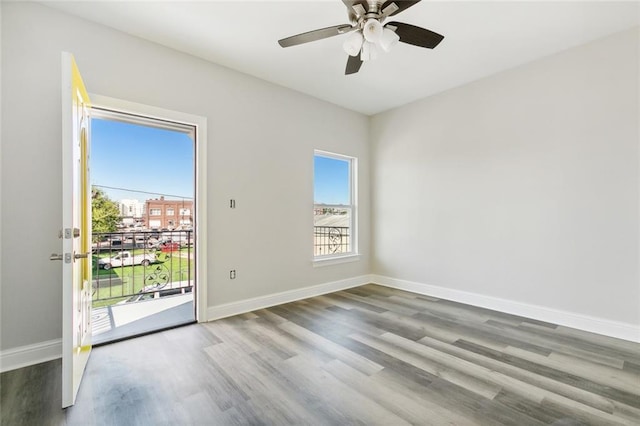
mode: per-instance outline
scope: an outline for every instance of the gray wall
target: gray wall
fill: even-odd
[[[638,77],[638,31],[633,29],[378,115],[372,118],[372,224],[372,263],[376,274],[636,325],[640,324],[639,254]]]
[[[2,5],[2,255],[1,350],[61,338],[61,265],[47,260],[50,253],[59,251],[61,172],[60,51],[73,52],[89,92],[207,117],[208,121],[208,251],[208,305],[212,306],[357,276],[369,273],[369,158],[367,117],[172,50],[38,5],[6,3]],[[318,268],[312,267],[313,148],[356,156],[359,160],[360,242],[363,259],[357,262]],[[230,282],[227,271],[237,268],[239,278]],[[237,199],[237,210],[228,209],[228,198]]]
[[[90,92],[208,117],[208,303],[213,306],[365,274],[369,272],[633,324],[640,324],[638,153],[638,31],[630,31],[544,59],[373,117],[366,117],[143,40],[33,4],[2,3],[1,198],[1,350],[57,339],[61,334],[61,265],[47,261],[50,253],[58,251],[57,231],[60,223],[60,50],[73,52]],[[363,261],[320,268],[311,265],[312,156],[314,147],[359,157],[360,241]],[[232,211],[226,207],[229,197],[237,198],[238,208]],[[238,270],[238,279],[229,282],[227,274],[232,267]],[[370,205],[369,181],[375,190]]]

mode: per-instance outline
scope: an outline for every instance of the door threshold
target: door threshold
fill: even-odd
[[[110,344],[128,340],[152,334],[169,330],[186,326],[190,325],[197,324],[197,320],[191,320],[186,322],[176,324],[169,326],[163,327],[156,329],[138,333],[116,338],[106,341],[92,344],[92,347],[96,348],[97,347],[105,346]]]

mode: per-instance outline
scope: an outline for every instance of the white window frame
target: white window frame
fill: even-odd
[[[160,208],[150,208],[149,211],[149,216],[155,216],[153,217],[162,216],[162,209]]]
[[[165,215],[168,216],[175,216],[175,209],[172,207],[167,207],[166,210]]]
[[[349,208],[351,211],[350,218],[349,247],[351,248],[350,252],[320,255],[315,256],[315,239],[312,243],[312,253],[314,266],[322,266],[359,260],[360,256],[358,248],[358,230],[357,181],[357,159],[356,157],[316,149],[313,154],[314,164],[315,162],[315,157],[318,156],[349,162],[349,178],[350,204],[316,204],[314,198],[313,213],[318,208]],[[315,194],[315,178],[313,182]]]

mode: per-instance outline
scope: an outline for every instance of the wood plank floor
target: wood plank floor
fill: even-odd
[[[60,360],[1,374],[1,425],[291,425],[525,425],[640,424],[640,345],[519,317],[373,285],[365,286],[266,309],[210,323],[188,326],[94,349],[75,407],[60,410]]]

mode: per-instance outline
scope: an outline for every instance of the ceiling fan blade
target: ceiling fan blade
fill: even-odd
[[[322,39],[347,33],[353,31],[355,28],[348,24],[343,24],[307,32],[282,39],[278,41],[281,47],[289,47]]]
[[[392,13],[388,16],[393,16],[403,11],[420,2],[422,0],[387,0],[381,6],[380,10],[384,10],[388,6],[394,2],[399,9]],[[342,0],[345,1],[347,0]]]
[[[363,62],[362,61],[359,54],[356,56],[348,56],[348,59],[345,71],[345,75],[348,75],[357,73],[361,67]]]
[[[408,24],[399,22],[389,22],[384,26],[392,26],[396,28],[395,32],[399,37],[401,42],[421,47],[432,49],[436,47],[444,38],[444,36],[429,30]]]

